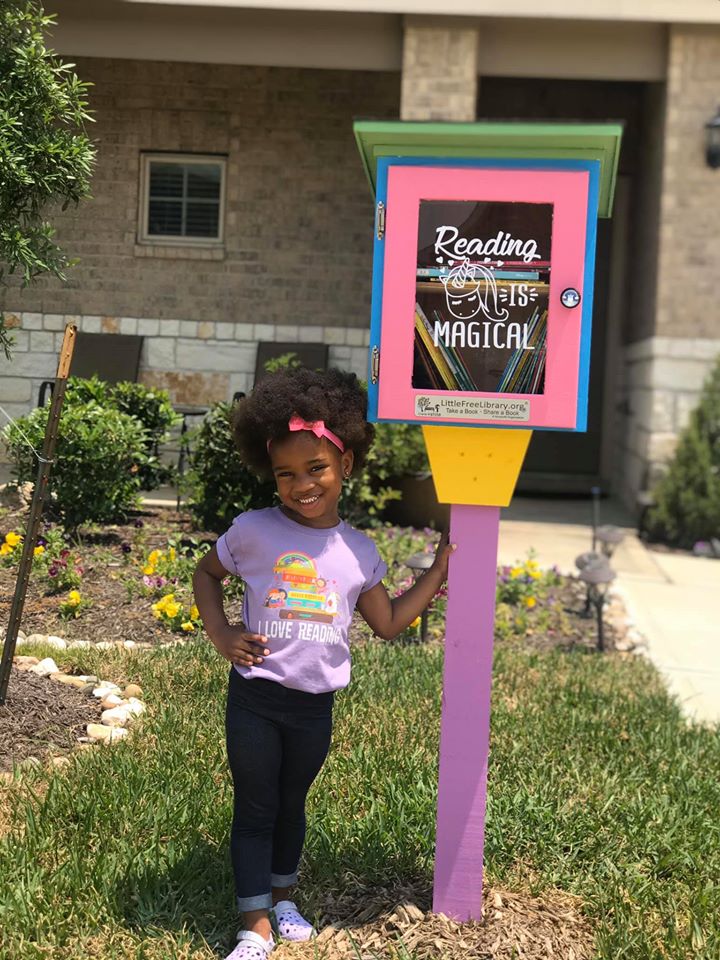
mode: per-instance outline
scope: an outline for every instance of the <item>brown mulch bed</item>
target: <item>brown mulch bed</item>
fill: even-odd
[[[460,924],[442,915],[430,913],[431,891],[429,887],[388,889],[346,888],[340,898],[334,898],[324,903],[322,929],[317,939],[308,944],[282,945],[276,949],[278,960],[391,960],[412,956],[414,960],[551,960],[589,960],[595,955],[593,929],[582,912],[580,899],[558,891],[546,891],[540,898],[486,886],[483,891],[484,919]]]
[[[215,535],[191,531],[189,518],[170,509],[160,508],[135,512],[127,524],[106,526],[101,534],[85,533],[77,550],[84,568],[80,590],[84,598],[93,602],[78,619],[66,621],[59,616],[58,607],[64,593],[57,595],[47,594],[39,580],[31,576],[22,619],[22,629],[28,636],[34,633],[55,634],[69,641],[80,640],[115,642],[130,641],[155,644],[171,639],[171,635],[151,617],[150,609],[153,599],[140,597],[130,597],[125,583],[131,572],[121,544],[132,544],[131,558],[145,557],[154,548],[165,548],[170,536],[191,536],[199,541],[214,541]],[[15,568],[0,568],[0,625],[7,623],[15,584]],[[26,519],[24,514],[6,515],[2,516],[1,529],[24,531]],[[143,538],[142,546],[135,545],[140,532]],[[135,526],[136,521],[143,523],[141,529]]]
[[[14,765],[33,757],[39,758],[48,753],[63,754],[70,752],[77,744],[78,737],[84,735],[86,724],[99,722],[101,711],[100,702],[75,688],[23,670],[12,667],[6,701],[0,708],[0,771],[10,771]]]

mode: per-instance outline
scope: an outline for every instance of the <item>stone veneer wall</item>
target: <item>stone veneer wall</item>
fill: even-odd
[[[66,323],[74,322],[80,331],[91,333],[117,333],[143,336],[139,380],[149,386],[167,389],[176,403],[203,406],[219,400],[229,400],[236,391],[248,392],[253,382],[258,341],[323,342],[329,344],[329,364],[355,372],[360,377],[367,378],[369,328],[362,329],[311,325],[282,325],[102,316],[78,316],[24,312],[7,315],[16,342],[9,374],[0,378],[0,404],[13,417],[26,413],[36,405],[41,382],[55,377],[58,352]]]

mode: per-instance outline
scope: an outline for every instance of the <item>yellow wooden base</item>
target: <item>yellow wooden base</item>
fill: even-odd
[[[438,499],[441,503],[506,506],[510,503],[533,430],[479,428],[450,426],[422,426]]]

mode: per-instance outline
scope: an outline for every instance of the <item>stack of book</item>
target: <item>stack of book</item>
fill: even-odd
[[[415,314],[415,347],[425,370],[434,389],[444,389],[456,391],[478,391],[476,387],[462,358],[456,349],[443,344],[435,345],[434,341],[433,328],[420,305],[416,303]],[[434,311],[434,319],[441,323],[442,318]]]
[[[430,389],[460,391],[483,392],[475,382],[462,355],[459,350],[443,343],[434,344],[434,327],[420,305],[416,303],[415,312],[415,359],[419,360],[430,384]],[[541,311],[537,306],[528,320],[527,341],[528,349],[521,348],[512,351],[494,393],[536,394],[544,392],[544,382],[547,342],[547,310]],[[433,311],[433,322],[442,323],[442,318],[437,311]]]
[[[540,312],[537,306],[528,321],[527,350],[521,349],[513,351],[498,385],[497,393],[536,394],[544,392],[544,383],[547,343],[547,310]]]

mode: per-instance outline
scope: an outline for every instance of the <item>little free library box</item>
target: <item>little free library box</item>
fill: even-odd
[[[533,428],[574,431],[586,430],[596,219],[610,215],[621,133],[618,125],[534,124],[469,124],[358,122],[355,135],[376,199],[369,389],[369,420],[422,423],[438,499],[451,505],[451,540],[457,547],[449,562],[439,773],[433,910],[461,919],[482,919],[482,877],[499,510],[510,501]]]
[[[354,131],[377,195],[371,335],[370,419],[463,426],[495,426],[583,431],[586,427],[596,223],[599,212],[609,213],[621,129],[615,125],[480,124],[357,123]]]

